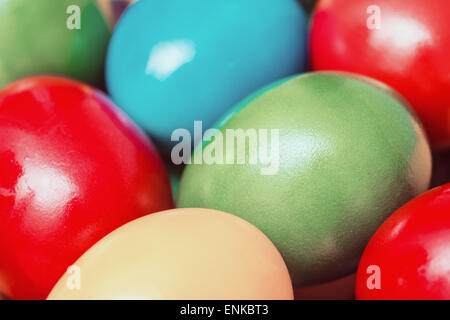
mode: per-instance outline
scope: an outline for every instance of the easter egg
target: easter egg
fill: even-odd
[[[243,218],[262,230],[275,244],[285,259],[295,287],[299,287],[337,279],[355,271],[360,256],[371,236],[388,216],[407,201],[426,190],[429,184],[431,172],[431,158],[429,146],[420,123],[402,98],[381,83],[359,76],[328,73],[312,73],[286,79],[265,88],[246,99],[220,121],[215,131],[204,135],[203,144],[194,151],[191,162],[183,172],[176,203],[180,207],[201,207],[222,210]]]
[[[210,127],[232,106],[250,93],[274,81],[304,70],[306,65],[306,17],[301,5],[295,0],[191,0],[166,0],[162,1],[137,1],[126,10],[116,27],[109,46],[106,65],[106,78],[108,90],[114,101],[130,115],[141,127],[145,129],[166,152],[175,144],[172,140],[172,132],[180,127],[192,132],[194,120],[202,121],[205,128]]]
[[[0,290],[13,299],[44,299],[69,265],[101,238],[124,223],[153,212],[169,209],[173,206],[169,180],[162,161],[151,142],[135,124],[102,93],[85,84],[58,77],[31,77],[14,82],[0,91]]]
[[[424,1],[420,0],[382,0],[378,1],[364,0],[321,0],[316,7],[312,23],[310,39],[310,55],[311,65],[314,70],[339,70],[360,73],[382,81],[394,88],[410,102],[422,121],[428,134],[433,149],[442,149],[450,146],[450,60],[447,55],[450,44],[450,30],[447,25],[450,14],[450,7],[447,0]]]
[[[436,188],[412,200],[393,214],[377,231],[366,248],[359,265],[356,286],[356,299],[412,299],[416,300],[433,299],[450,299],[450,184]]]
[[[101,84],[103,80],[103,68],[113,15],[111,4],[109,0],[56,0],[41,0],[37,1],[23,0],[2,0],[0,7],[0,88],[10,82],[26,76],[41,74],[52,74],[70,76],[97,85]]]
[[[71,290],[71,285],[76,285],[73,273],[64,275],[50,293],[48,299],[166,299],[195,299],[293,299],[293,291],[286,265],[276,248],[264,234],[252,225],[237,217],[223,212],[207,209],[174,209],[143,217],[127,224],[109,234],[86,252],[73,266],[79,270],[78,288]]]

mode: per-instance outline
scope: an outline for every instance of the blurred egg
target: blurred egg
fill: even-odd
[[[96,85],[101,85],[103,78],[104,62],[112,24],[113,14],[111,3],[105,0],[56,0],[41,0],[37,1],[23,0],[2,0],[0,7],[0,88],[8,83],[23,77],[39,74],[49,74],[69,76]]]

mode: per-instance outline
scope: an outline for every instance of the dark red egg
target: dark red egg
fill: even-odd
[[[150,213],[172,208],[173,204],[169,180],[162,161],[153,145],[129,118],[110,102],[105,95],[89,86],[67,79],[56,77],[31,77],[16,82],[0,90],[0,290],[13,299],[44,299],[69,265],[101,238],[118,227],[134,219]]]

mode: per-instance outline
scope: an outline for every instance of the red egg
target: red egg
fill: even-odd
[[[121,225],[146,214],[171,208],[173,204],[169,179],[159,155],[150,141],[105,95],[86,85],[67,79],[55,77],[31,77],[16,82],[0,90],[0,290],[13,299],[43,299],[70,265],[97,241]]]
[[[361,259],[357,274],[356,289],[356,298],[361,299],[450,299],[450,183],[432,190],[411,201],[396,212],[379,228],[369,243]]]
[[[312,22],[310,41],[310,54],[312,68],[316,70],[340,70],[360,73],[385,82],[404,96],[412,105],[419,115],[427,130],[434,150],[450,147],[450,30],[448,26],[450,14],[450,6],[448,0],[435,0],[431,1],[417,0],[322,0],[317,5]]]

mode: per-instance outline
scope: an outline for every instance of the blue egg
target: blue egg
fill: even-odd
[[[171,136],[174,129],[183,128],[192,132],[194,121],[201,121],[204,130],[211,126],[229,109],[252,92],[276,80],[304,71],[306,67],[307,17],[297,0],[140,0],[128,8],[120,20],[113,34],[108,51],[106,66],[106,76],[107,88],[114,101],[167,150],[177,142],[171,142]]]

